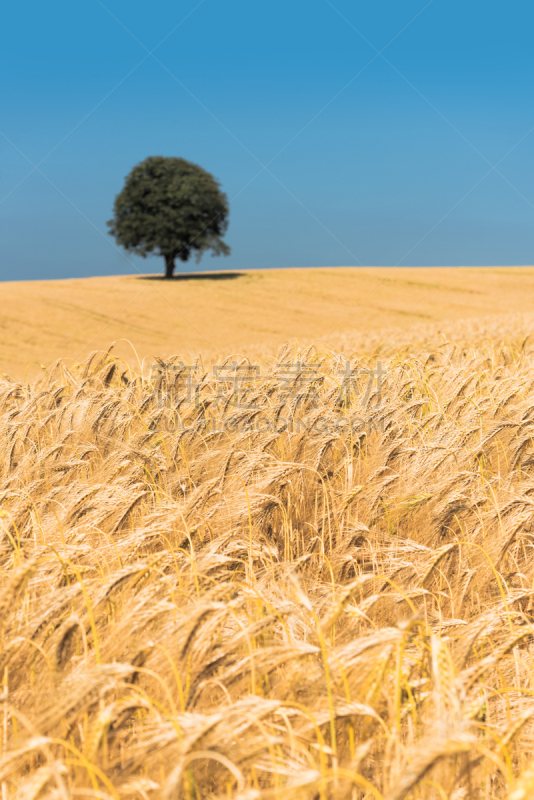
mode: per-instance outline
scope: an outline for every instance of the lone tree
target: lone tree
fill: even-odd
[[[229,209],[226,196],[213,176],[199,166],[180,158],[156,156],[151,156],[133,168],[126,178],[124,187],[114,201],[114,217],[107,224],[117,243],[129,251],[145,257],[152,252],[165,258],[165,278],[172,279],[176,258],[186,263],[194,250],[198,262],[204,250],[212,250],[214,255],[230,255],[230,248],[221,238],[227,230]]]

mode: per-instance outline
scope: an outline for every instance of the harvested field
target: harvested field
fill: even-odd
[[[200,364],[194,380],[165,364],[148,379],[108,352],[96,353],[82,366],[58,364],[33,384],[4,378],[0,384],[0,429],[4,450],[0,480],[2,540],[1,562],[2,798],[203,798],[276,799],[529,798],[534,793],[534,588],[534,353],[527,329],[512,321],[466,343],[435,334],[432,342],[393,346],[352,358],[349,372],[342,356],[313,349],[281,351],[260,379],[222,380]]]

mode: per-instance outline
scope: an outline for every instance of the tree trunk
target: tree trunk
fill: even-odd
[[[175,266],[175,259],[174,255],[167,254],[164,256],[165,260],[165,279],[172,279]]]

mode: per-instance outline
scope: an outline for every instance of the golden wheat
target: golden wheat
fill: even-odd
[[[449,337],[465,336],[459,329],[467,325],[476,331],[495,327],[495,317],[511,313],[528,315],[531,329],[534,268],[365,268],[343,267],[333,268],[247,270],[237,273],[189,273],[169,282],[156,276],[129,275],[46,281],[17,281],[1,283],[0,326],[0,372],[25,381],[40,374],[40,366],[62,358],[65,363],[84,360],[93,349],[105,348],[115,339],[114,353],[135,366],[156,354],[166,358],[178,351],[193,359],[200,350],[214,358],[236,352],[255,359],[274,353],[281,343],[297,338],[301,343],[320,340],[332,350],[367,352],[371,345],[424,338],[439,323]],[[501,336],[505,333],[506,323],[500,320]]]
[[[527,345],[510,337],[507,342],[450,343],[389,350],[383,358],[381,387],[368,377],[379,368],[378,354],[352,363],[350,391],[341,390],[344,362],[334,353],[281,351],[268,375],[240,387],[201,370],[192,395],[187,397],[187,374],[177,363],[145,378],[109,353],[95,353],[83,366],[68,368],[60,362],[32,385],[3,379],[0,388],[2,455],[0,482],[1,519],[0,658],[2,733],[1,798],[233,798],[238,800],[301,798],[523,798],[532,797],[534,728],[534,370],[534,356]],[[305,362],[311,380],[281,378],[289,362]]]

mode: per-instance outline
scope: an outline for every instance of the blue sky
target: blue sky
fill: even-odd
[[[500,2],[472,0],[376,0],[364,3],[347,0],[188,0],[140,2],[136,0],[56,0],[49,4],[29,2],[3,6],[0,36],[0,280],[71,277],[162,270],[162,259],[124,258],[105,231],[114,199],[131,167],[149,155],[179,155],[213,172],[230,198],[229,258],[204,257],[198,269],[229,269],[332,265],[441,265],[528,264],[534,262],[534,50],[531,45],[534,8],[527,0]]]

